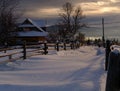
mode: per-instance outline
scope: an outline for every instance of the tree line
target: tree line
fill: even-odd
[[[3,45],[10,42],[10,40],[11,42],[10,37],[15,34],[16,26],[17,26],[16,23],[17,25],[17,20],[18,20],[20,16],[19,5],[20,1],[18,0],[0,0],[0,44]]]

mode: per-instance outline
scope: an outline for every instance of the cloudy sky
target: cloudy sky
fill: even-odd
[[[72,2],[74,6],[78,6],[80,5],[82,9],[84,14],[85,14],[87,19],[90,21],[92,20],[93,21],[100,21],[102,16],[103,17],[107,20],[110,21],[117,21],[115,20],[119,21],[120,19],[120,0],[23,0],[21,3],[21,5],[23,9],[25,12],[24,17],[28,17],[34,19],[51,19],[51,20],[56,18],[57,16],[58,18],[58,13],[60,10],[60,9],[64,3],[70,1],[68,2]]]

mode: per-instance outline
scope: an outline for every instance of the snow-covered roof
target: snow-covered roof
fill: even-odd
[[[24,24],[22,25],[18,26],[20,27],[36,27],[34,25],[28,24]]]
[[[29,19],[25,19],[27,20],[32,24],[22,24],[18,26],[20,27],[35,27],[42,32],[44,32],[44,30],[40,27],[39,26],[39,25],[30,19],[28,18]]]
[[[49,34],[47,32],[43,32],[35,31],[27,31],[25,32],[18,32],[18,36],[27,37],[31,37],[35,36],[38,37],[43,36],[47,36]]]
[[[28,19],[30,22],[40,30],[43,32],[45,31],[37,25],[37,24],[30,19]]]

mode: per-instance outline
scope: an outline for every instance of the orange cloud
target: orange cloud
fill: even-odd
[[[115,7],[104,7],[99,10],[103,13],[110,12],[114,11],[115,14],[116,11],[116,14],[119,10],[119,8]]]
[[[119,0],[109,0],[114,3],[119,2]]]
[[[26,13],[26,15],[36,17],[36,18],[41,17],[41,18],[50,17],[57,16],[58,12],[60,9],[58,8],[48,8],[50,9],[45,8],[43,9],[38,9],[34,11],[30,11]]]
[[[119,1],[120,0],[99,0],[96,2],[92,2],[88,1],[90,2],[75,3],[74,7],[75,6],[81,6],[82,9],[84,14],[87,15],[95,15],[99,14],[112,13],[119,13],[120,9],[119,10],[119,6],[110,6],[114,3],[115,5],[115,3]],[[58,12],[60,12],[60,8],[58,7],[56,8],[36,8],[36,10],[32,11],[27,11],[26,14],[28,16],[39,18],[40,16],[40,18],[47,17],[57,17],[58,16]]]
[[[102,1],[94,2],[80,3],[75,5],[79,6],[80,5],[82,7],[84,14],[89,15],[103,14],[106,13],[113,13],[114,10],[114,13],[119,13],[120,10],[119,7],[115,6],[117,7],[113,6],[114,7],[110,6],[112,1],[113,2],[117,2],[117,0],[111,0],[111,2],[109,0],[109,2],[107,1]]]

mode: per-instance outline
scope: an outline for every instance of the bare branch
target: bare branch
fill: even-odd
[[[64,4],[62,8],[62,12],[59,13],[60,18],[61,18],[59,22],[63,23],[62,24],[62,26],[60,28],[61,31],[59,31],[63,33],[60,33],[64,35],[60,35],[65,37],[63,38],[70,37],[68,38],[73,38],[76,33],[77,33],[80,28],[86,26],[84,25],[86,24],[82,23],[82,19],[86,18],[85,17],[83,14],[82,10],[80,6],[79,7],[75,7],[70,3],[68,2]]]
[[[1,43],[8,42],[10,35],[11,37],[11,32],[15,30],[14,27],[15,29],[17,18],[18,20],[17,12],[16,12],[19,7],[18,8],[20,0],[0,0],[0,38],[0,43],[3,42]],[[4,37],[1,36],[2,35],[4,35]]]

